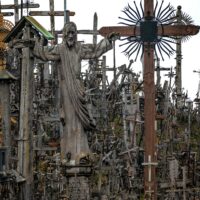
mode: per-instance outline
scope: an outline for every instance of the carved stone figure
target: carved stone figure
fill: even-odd
[[[95,127],[87,109],[85,100],[84,95],[84,89],[81,83],[80,77],[81,71],[81,59],[92,59],[100,57],[104,53],[112,48],[112,41],[114,34],[112,34],[108,37],[101,40],[97,45],[89,44],[82,44],[77,41],[77,28],[75,23],[69,22],[64,25],[63,32],[63,39],[62,43],[52,46],[43,46],[43,39],[38,38],[35,44],[34,51],[34,55],[39,58],[45,61],[56,61],[59,75],[60,79],[61,99],[61,118],[63,126],[63,133],[61,136],[61,154],[62,158],[65,158],[67,153],[71,153],[71,160],[75,161],[77,157],[84,153],[90,153],[87,138],[86,131],[91,130]]]

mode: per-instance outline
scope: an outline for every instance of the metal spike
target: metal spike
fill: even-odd
[[[144,11],[141,0],[140,2],[140,8],[142,12],[142,17],[144,17]]]
[[[166,12],[159,16],[161,17],[158,17],[162,20],[163,19],[165,19],[168,13],[171,13],[169,16],[174,14],[175,10],[173,7],[170,7],[168,11],[167,9],[167,12]],[[169,17],[168,16],[168,18],[169,18]]]
[[[162,2],[160,6],[159,10],[157,14],[158,17],[162,8],[162,6],[164,2],[164,0],[162,0]]]
[[[129,41],[125,43],[119,45],[119,47],[121,47],[130,43],[132,42]],[[126,40],[127,40],[127,38],[123,38]]]
[[[172,39],[173,40],[166,39],[166,37],[163,37],[161,40],[172,43],[177,44],[176,40]]]
[[[157,52],[156,47],[154,51],[156,58],[157,60],[159,58]]]
[[[134,0],[134,4],[138,14],[140,19],[142,19],[142,18],[139,11],[135,1]]]
[[[142,44],[140,44],[139,48],[136,54],[135,61],[136,61],[139,54],[140,50],[142,46]]]
[[[120,38],[120,41],[129,40],[129,42],[132,42],[128,39],[131,39],[129,38],[133,36],[129,36],[129,37]]]
[[[158,1],[156,1],[156,3],[153,13],[154,17],[155,16],[158,4]]]
[[[137,50],[140,46],[142,44],[138,43],[137,42],[137,46],[133,49],[132,48],[132,52],[130,49],[129,54],[129,59],[131,55],[132,56],[133,53],[137,51]]]
[[[162,14],[166,12],[164,11],[169,12],[167,10],[170,6],[170,2],[167,7],[161,11],[159,15],[157,15],[157,18],[161,18]]]
[[[172,54],[175,52],[175,49],[171,48],[173,47],[167,43],[168,42],[163,41],[159,44],[161,44],[168,50],[169,54],[173,55]]]
[[[128,6],[133,13],[135,13],[135,14],[138,19],[138,21],[141,19],[138,15],[136,11],[134,10],[133,9],[128,3]]]
[[[133,43],[127,47],[123,52],[128,52],[128,53],[132,51],[132,49],[136,49],[134,48],[139,44],[137,43]],[[131,48],[131,49],[130,50],[130,48]]]
[[[165,46],[161,43],[158,43],[158,45],[159,45],[161,50],[169,57],[170,57],[170,53],[165,50],[163,46]]]
[[[132,48],[136,48],[134,47],[138,44],[136,43],[130,43],[126,49],[124,50],[123,51],[123,52],[127,52],[128,51],[132,49]],[[131,49],[130,49],[130,48],[131,48]]]
[[[132,26],[134,24],[134,20],[133,22],[132,20],[121,17],[118,18],[132,23]]]
[[[129,7],[127,7],[126,10],[134,19],[136,21],[138,21],[138,19],[131,11]]]
[[[127,17],[129,17],[132,21],[136,23],[137,21],[138,20],[133,18],[129,15],[131,14],[129,14],[125,11],[121,11],[124,12]],[[128,12],[130,12],[129,10]]]
[[[169,21],[169,16],[173,14],[174,10],[173,10],[164,18],[163,18],[159,20],[163,23]]]
[[[117,24],[122,24],[128,26],[132,26],[132,24],[128,24],[124,22],[120,22]],[[120,16],[119,18],[121,19]]]
[[[157,44],[156,45],[156,46],[158,49],[160,55],[163,61],[164,61],[164,59],[162,53],[160,49],[160,47],[159,43]]]
[[[187,14],[188,13],[182,12],[182,21],[187,25],[194,23],[193,22],[192,17]]]

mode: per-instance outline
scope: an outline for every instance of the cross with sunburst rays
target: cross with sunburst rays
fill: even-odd
[[[182,24],[177,25],[177,16],[173,7],[170,3],[163,8],[164,2],[163,0],[159,5],[158,0],[153,10],[152,15],[146,15],[145,17],[143,5],[140,1],[139,8],[134,0],[134,8],[128,4],[122,11],[125,17],[119,17],[122,21],[118,23],[126,26],[117,26],[103,27],[99,30],[100,34],[105,36],[111,32],[115,32],[119,33],[121,37],[120,40],[124,42],[123,44],[120,44],[120,47],[125,46],[123,53],[129,58],[135,54],[135,62],[138,58],[139,54],[141,59],[143,57],[144,49],[144,44],[149,42],[154,45],[155,55],[158,59],[159,56],[164,61],[164,55],[171,56],[175,51],[172,44],[176,44],[176,39],[181,37],[183,41],[191,35],[195,35],[199,31],[199,27],[192,25],[193,22],[191,18],[188,14],[182,12]],[[185,28],[187,24],[187,29]]]
[[[128,46],[122,51],[129,57],[135,55],[135,60],[136,60],[141,51],[141,58],[143,58],[143,66],[144,71],[143,75],[144,83],[144,164],[144,187],[145,199],[152,199],[156,200],[157,198],[156,170],[157,158],[155,123],[156,118],[155,97],[154,68],[154,56],[158,57],[161,56],[164,60],[163,54],[170,56],[174,51],[172,44],[175,42],[174,39],[197,34],[199,31],[199,26],[191,25],[192,19],[187,15],[185,15],[186,19],[186,23],[180,24],[176,23],[176,16],[174,13],[174,8],[169,4],[163,8],[163,0],[159,6],[158,0],[156,3],[154,8],[154,0],[144,0],[144,9],[140,1],[140,7],[138,8],[134,0],[134,9],[129,4],[123,11],[126,17],[120,18],[124,21],[119,23],[125,26],[117,26],[103,27],[98,31],[101,35],[105,36],[113,32],[117,33],[121,36],[121,40],[126,42],[120,46]]]

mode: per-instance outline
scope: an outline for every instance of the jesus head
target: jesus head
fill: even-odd
[[[73,22],[69,22],[65,24],[63,30],[63,43],[67,45],[69,49],[70,48],[73,47],[75,44],[77,40],[77,28],[75,23]]]

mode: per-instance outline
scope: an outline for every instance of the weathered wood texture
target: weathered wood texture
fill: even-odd
[[[180,105],[182,90],[182,45],[181,38],[179,38],[178,40],[177,38],[176,51],[176,69],[175,67],[176,73],[175,83],[177,98],[177,105],[178,107],[182,105]],[[181,24],[181,20],[182,16],[181,11],[182,10],[178,9],[177,14],[178,18],[177,19],[177,24],[179,25]]]
[[[8,80],[2,81],[4,80],[0,80],[0,104],[1,110],[0,117],[2,118],[1,122],[2,122],[1,126],[2,124],[3,141],[5,148],[6,146],[7,151],[6,168],[7,169],[8,169],[8,165],[10,156],[10,149],[11,145],[10,136],[10,113],[9,96],[9,84]]]
[[[30,10],[29,15],[34,16],[64,16],[64,11],[52,11],[54,12],[48,11],[31,11]],[[68,11],[66,12],[70,15],[68,16],[74,16],[75,14],[75,12]]]
[[[32,89],[33,83],[33,59],[31,59],[30,52],[30,47],[26,47],[22,49],[22,57],[21,80],[21,89],[20,94],[21,92],[20,101],[20,111],[19,130],[18,153],[18,170],[26,180],[22,191],[23,193],[24,199],[29,200],[30,200],[32,195],[33,171],[32,166],[33,168],[33,157],[32,136],[31,132],[32,126],[32,109],[33,91],[33,87]],[[26,25],[24,35],[25,40],[30,38],[30,27]]]
[[[194,25],[187,25],[187,28],[186,25],[165,25],[163,26],[158,26],[157,30],[157,34],[163,36],[179,36],[196,35],[199,31],[199,27]],[[139,36],[140,34],[140,29],[139,27],[131,26],[110,26],[108,27],[104,27],[100,28],[98,32],[103,36],[107,36],[110,33],[115,32],[120,34],[120,36]]]
[[[3,9],[1,10],[6,9],[16,9],[16,8],[20,9],[21,7],[21,5],[19,4],[15,4],[11,5],[0,5],[0,9]],[[22,4],[23,8],[39,8],[39,4],[23,4],[23,6]]]

